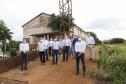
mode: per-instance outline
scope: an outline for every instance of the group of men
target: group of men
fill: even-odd
[[[41,64],[45,65],[45,62],[49,60],[49,56],[52,57],[52,65],[56,64],[56,65],[58,64],[58,60],[59,50],[60,50],[63,56],[63,57],[62,61],[64,62],[68,62],[68,58],[70,57],[70,51],[72,51],[72,53],[74,56],[76,63],[76,75],[80,74],[79,73],[79,62],[81,59],[83,70],[83,75],[85,78],[86,73],[85,56],[86,47],[87,48],[89,48],[90,54],[90,60],[94,60],[94,56],[93,49],[95,42],[93,37],[92,37],[89,33],[85,39],[83,39],[79,37],[75,36],[73,38],[69,38],[66,34],[65,37],[63,39],[59,39],[55,38],[54,39],[50,38],[49,42],[45,37],[41,38],[40,39],[37,45],[37,50],[39,54]],[[21,59],[21,70],[27,70],[27,54],[29,51],[29,47],[28,42],[27,44],[25,38],[24,41],[20,44],[19,49],[20,47]]]

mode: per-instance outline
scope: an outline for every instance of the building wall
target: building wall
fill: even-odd
[[[23,37],[27,39],[30,44],[33,44],[37,42],[39,38],[40,37],[30,36],[36,34],[50,33],[51,32],[52,34],[53,30],[52,29],[47,27],[50,16],[45,14],[40,14],[40,15],[34,18],[24,26],[23,27]],[[81,36],[79,37],[85,38],[85,32],[81,29],[79,27],[75,26],[76,27],[73,27],[74,34],[72,35],[74,35]]]
[[[28,39],[30,44],[36,43],[34,40],[38,39],[30,35],[39,34],[52,32],[52,29],[47,27],[50,16],[46,15],[47,14],[43,14],[39,16],[35,18],[33,18],[35,19],[29,22],[29,23],[24,26],[23,27],[23,37],[27,39]]]
[[[52,29],[50,28],[45,27],[42,27],[38,28],[29,28],[23,29],[24,34],[24,38],[30,38],[30,43],[33,43],[33,40],[31,39],[33,39],[31,35],[38,34],[47,33],[52,32]]]
[[[77,27],[73,27],[74,29],[74,35],[76,35],[82,38],[85,38],[86,37],[86,33],[81,29]]]

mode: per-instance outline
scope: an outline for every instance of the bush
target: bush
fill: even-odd
[[[10,56],[13,57],[17,55],[16,50],[16,48],[13,48],[9,50]]]
[[[126,46],[126,41],[124,41],[124,45]]]
[[[102,45],[99,52],[99,58],[98,62],[99,70],[102,70],[103,73],[101,74],[105,76],[104,77],[108,78],[108,77],[114,81],[114,84],[122,84],[121,82],[126,80],[126,66],[125,68],[126,62],[126,58],[124,53],[123,50],[118,47],[111,47],[106,45]]]
[[[124,39],[120,38],[114,38],[110,40],[110,44],[113,44],[124,43]]]

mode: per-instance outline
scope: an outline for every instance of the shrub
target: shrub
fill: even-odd
[[[13,48],[9,50],[10,56],[13,57],[17,55],[16,50],[16,48]]]
[[[110,44],[113,44],[124,43],[124,39],[120,38],[114,38],[110,40]]]
[[[101,69],[103,73],[101,74],[104,75],[107,79],[108,77],[111,78],[114,82],[114,84],[122,84],[121,82],[126,80],[126,66],[125,68],[126,63],[126,59],[125,55],[122,50],[118,47],[111,47],[106,45],[102,45],[99,52],[99,57],[98,64],[100,71]]]

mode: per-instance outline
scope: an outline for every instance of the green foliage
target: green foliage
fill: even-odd
[[[11,57],[13,57],[17,55],[16,52],[16,48],[11,48],[9,51]]]
[[[114,80],[114,84],[121,84],[122,81],[126,80],[126,66],[125,68],[126,64],[126,57],[122,49],[118,47],[112,46],[111,47],[106,45],[102,45],[99,52],[99,58],[98,62],[99,68],[100,69],[104,72],[103,75],[104,75],[108,74],[106,75],[110,77]]]
[[[12,36],[10,36],[14,33],[10,32],[10,29],[8,29],[3,21],[0,21],[0,39],[3,40],[7,40],[5,39],[11,40]]]
[[[49,21],[49,24],[48,25],[49,27],[53,28],[53,30],[60,30],[60,19],[61,18],[60,15],[55,15],[55,14],[52,14]],[[61,31],[65,30],[65,31],[68,31],[69,29],[68,30],[69,26],[68,27],[69,19],[70,17],[69,16],[64,16],[64,18],[63,18],[66,23],[62,23],[64,25],[64,27],[63,26],[61,27]],[[73,21],[72,21],[72,27],[74,23],[73,23]],[[65,29],[62,29],[65,28]],[[73,19],[72,19],[73,20]]]
[[[124,39],[120,38],[113,38],[109,40],[105,40],[104,43],[107,44],[117,44],[124,43],[126,41]]]
[[[6,40],[9,40],[9,42],[12,38],[12,34],[14,33],[10,32],[10,29],[8,29],[5,23],[1,20],[0,21],[0,40],[2,40],[2,44],[3,48],[2,46],[3,54],[3,56],[6,51]]]
[[[48,25],[50,27],[54,29],[52,30],[59,30],[60,28],[60,16],[58,14],[57,16],[54,14],[52,14]]]
[[[95,77],[96,75],[96,70],[93,68],[91,68],[89,72],[91,77]]]
[[[9,43],[11,48],[14,48],[19,49],[19,44],[22,42],[18,41],[11,40]]]
[[[120,38],[114,38],[110,40],[110,44],[113,44],[124,43],[124,39]]]
[[[22,42],[18,41],[11,40],[10,42],[6,44],[6,51],[8,51],[12,48],[16,48],[18,51],[19,47],[19,44]]]
[[[126,41],[124,41],[124,45],[126,46]]]

